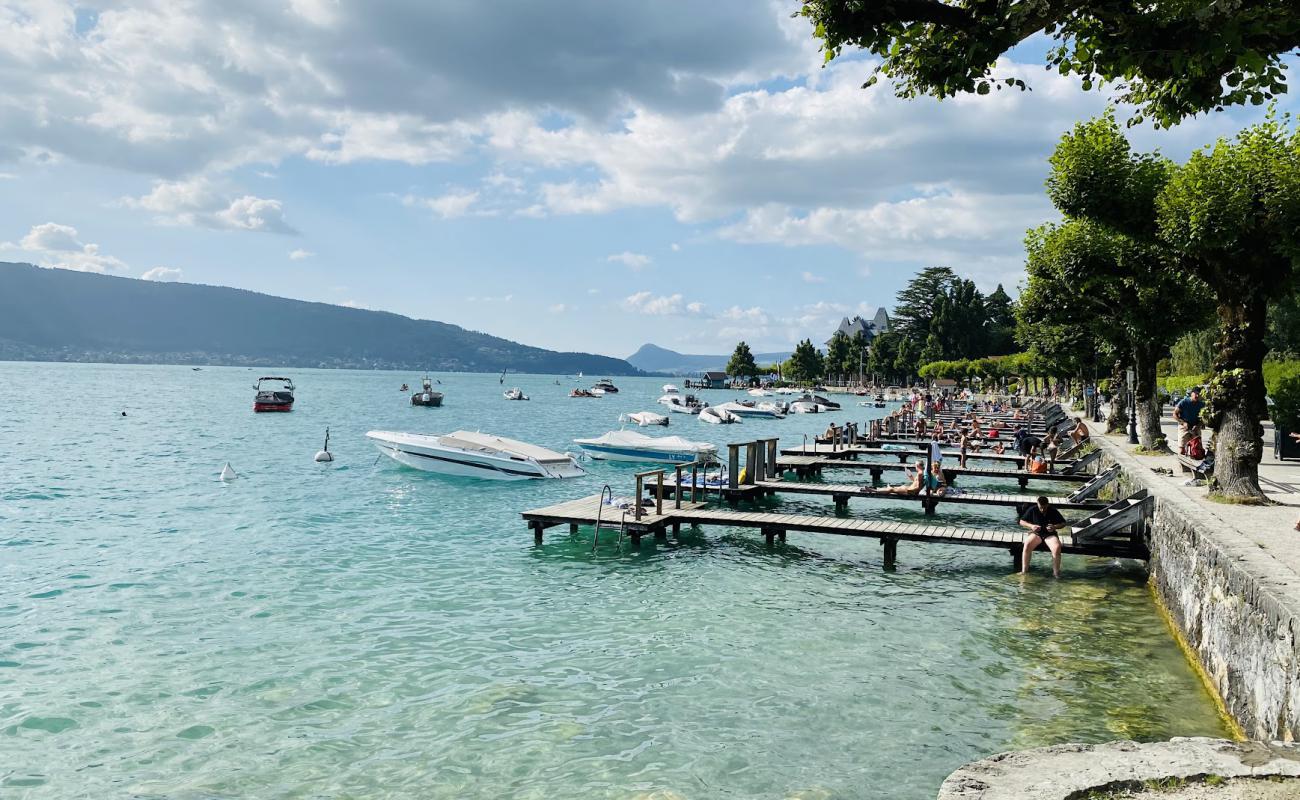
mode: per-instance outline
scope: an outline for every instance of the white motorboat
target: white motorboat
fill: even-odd
[[[671,394],[678,394],[680,390],[676,385],[670,384],[666,384],[661,387],[661,391],[666,395]]]
[[[444,475],[509,481],[548,478],[569,478],[586,474],[572,456],[523,442],[480,432],[457,431],[444,435],[432,435],[385,431],[369,431],[366,435],[386,455],[407,466]]]
[[[797,401],[804,402],[814,403],[822,407],[822,410],[837,410],[841,408],[840,404],[823,396],[809,393],[804,393]]]
[[[610,379],[606,378],[597,381],[593,386],[593,392],[596,389],[600,389],[609,394],[618,393],[619,390]]]
[[[789,404],[789,412],[796,414],[823,413],[831,410],[821,405],[811,401],[803,400],[797,400]]]
[[[504,398],[508,400],[525,401],[531,399],[523,393],[521,389],[516,387],[508,390],[503,393]]]
[[[763,397],[772,396],[773,392],[764,388],[753,388],[748,391],[748,395],[756,397]]]
[[[741,418],[737,415],[720,407],[706,407],[700,411],[698,418],[700,422],[712,424],[731,424],[740,422]]]
[[[689,463],[695,461],[712,461],[716,459],[717,447],[708,443],[691,441],[679,436],[661,437],[651,437],[632,431],[621,430],[609,432],[599,437],[574,440],[587,454],[596,459],[615,461],[664,463]]]
[[[603,396],[607,393],[605,389],[599,386],[595,386],[589,390],[588,390],[591,395],[599,397]]]
[[[671,394],[662,395],[657,402],[667,407],[671,411],[677,413],[698,414],[702,408],[706,408],[708,404],[697,400],[693,395]]]
[[[649,411],[644,411],[625,414],[620,417],[620,422],[631,422],[643,427],[648,426],[665,426],[669,425],[669,420],[668,416],[654,413]]]
[[[779,419],[786,415],[773,403],[767,403],[755,405],[748,405],[738,402],[728,402],[716,407],[743,418],[756,418]]]

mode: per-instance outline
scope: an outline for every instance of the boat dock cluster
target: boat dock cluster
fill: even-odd
[[[1103,502],[1098,495],[1117,480],[1119,468],[1100,469],[1100,453],[1093,450],[1057,463],[1053,472],[1037,473],[1003,467],[949,467],[943,448],[920,449],[919,443],[890,439],[889,424],[876,420],[869,437],[858,439],[851,425],[845,439],[779,451],[778,440],[771,438],[729,444],[726,462],[717,468],[698,462],[636,473],[632,498],[617,504],[611,491],[521,513],[539,545],[547,529],[568,524],[571,534],[585,527],[593,528],[593,544],[604,529],[627,537],[635,548],[646,534],[661,539],[680,533],[681,526],[713,525],[759,529],[769,544],[785,540],[789,531],[872,538],[882,543],[886,568],[894,566],[898,541],[931,542],[1006,549],[1019,566],[1024,532],[1009,524],[1005,530],[983,529],[843,517],[851,500],[909,500],[921,503],[926,515],[934,516],[943,504],[958,504],[1008,508],[1020,513],[1035,501],[1034,494],[960,490],[955,484],[961,476],[1016,481],[1023,490],[1031,480],[1076,486],[1072,494],[1052,500],[1057,509],[1086,513],[1061,534],[1064,553],[1144,559],[1149,556],[1142,536],[1152,507],[1145,493]],[[884,471],[909,469],[908,464],[857,460],[859,456],[887,455],[924,459],[927,470],[938,455],[946,490],[901,494],[880,490],[877,485]],[[835,502],[835,515],[793,514],[741,509],[740,504],[780,494],[827,496]],[[872,484],[806,482],[828,470],[869,472]],[[1056,424],[1064,415],[1054,406],[1034,423],[1040,432]],[[904,450],[886,449],[885,444],[907,444]]]

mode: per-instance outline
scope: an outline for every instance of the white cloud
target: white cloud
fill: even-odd
[[[458,189],[437,197],[423,197],[407,194],[402,199],[403,204],[407,206],[425,208],[431,211],[438,217],[444,219],[450,219],[464,216],[471,213],[478,215],[491,215],[491,211],[482,209],[471,212],[472,207],[481,199],[479,191],[462,190]]]
[[[555,304],[548,307],[548,312],[556,314],[561,314],[571,309],[571,306],[561,303],[559,304]]]
[[[803,271],[801,274],[802,281],[806,283],[816,284],[825,283],[825,277],[817,275],[809,271]]]
[[[0,172],[0,180],[16,180],[18,176],[16,174],[7,172]]]
[[[160,266],[149,270],[142,274],[141,279],[146,280],[164,282],[173,282],[179,280],[182,276],[182,270],[178,268],[169,268]]]
[[[672,243],[671,245],[671,249],[673,252],[677,252],[681,249],[679,244],[677,243]]]
[[[499,296],[470,296],[466,298],[467,302],[500,303],[508,303],[513,301],[514,296],[512,293]]]
[[[200,177],[184,181],[155,181],[153,188],[148,194],[137,198],[127,197],[120,200],[124,206],[154,212],[156,221],[162,224],[205,227],[221,230],[238,230],[286,234],[298,233],[284,219],[282,203],[278,200],[262,198],[251,195],[233,197],[224,192],[207,178]]]
[[[653,316],[701,316],[705,314],[705,305],[699,302],[685,302],[683,297],[680,293],[664,296],[657,296],[649,291],[641,291],[626,297],[621,304],[624,310],[634,313]]]
[[[653,259],[648,255],[627,251],[610,255],[606,258],[606,262],[615,263],[620,263],[635,272],[640,271],[652,263]]]
[[[302,260],[313,257],[316,253],[300,248],[292,250],[288,254],[288,258],[291,260]]]
[[[129,266],[119,259],[101,252],[98,244],[81,242],[76,227],[51,222],[34,225],[19,243],[5,243],[0,249],[13,249],[26,251],[37,255],[40,259],[52,267],[100,273],[125,271]]]

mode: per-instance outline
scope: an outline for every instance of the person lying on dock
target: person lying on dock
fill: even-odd
[[[932,492],[938,490],[942,484],[941,477],[936,479],[934,475],[926,473],[924,461],[917,461],[914,465],[911,480],[908,484],[891,486],[880,489],[880,493],[915,496],[919,494],[928,486]]]
[[[1045,543],[1052,555],[1054,577],[1060,578],[1061,550],[1062,546],[1058,533],[1059,529],[1065,526],[1065,521],[1058,509],[1050,505],[1047,497],[1041,496],[1036,499],[1036,503],[1025,511],[1018,524],[1029,531],[1023,545],[1021,561],[1021,574],[1027,574],[1032,554],[1039,544]]]

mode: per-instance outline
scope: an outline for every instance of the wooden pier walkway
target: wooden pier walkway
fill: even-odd
[[[791,471],[800,476],[811,476],[828,469],[868,470],[874,481],[879,481],[884,471],[896,471],[913,469],[908,464],[898,463],[857,461],[841,458],[830,458],[822,456],[782,456],[776,460],[777,471]],[[976,477],[1015,479],[1022,488],[1027,488],[1029,481],[1068,482],[1086,483],[1092,476],[1082,473],[1032,473],[1027,471],[996,468],[960,467],[949,467],[945,465],[942,469],[948,484],[953,486],[958,476],[965,475]]]
[[[753,484],[760,489],[774,494],[797,494],[832,497],[839,512],[847,510],[848,500],[852,498],[882,500],[896,500],[921,502],[923,506],[928,503],[962,504],[1014,508],[1019,512],[1036,502],[1037,494],[1017,494],[977,491],[969,492],[950,489],[940,495],[903,495],[865,488],[861,485],[800,482],[779,480],[767,480]],[[1105,502],[1094,499],[1073,500],[1067,497],[1051,498],[1052,505],[1061,510],[1096,510],[1107,506]]]
[[[643,513],[639,521],[613,506],[602,506],[602,495],[588,497],[521,513],[540,545],[545,529],[566,523],[574,533],[582,525],[594,525],[599,511],[603,528],[618,528],[631,539],[633,546],[639,546],[641,537],[649,533],[657,538],[666,538],[669,528],[678,533],[681,525],[716,525],[760,530],[769,544],[786,540],[787,532],[791,531],[877,539],[883,543],[886,568],[894,565],[898,541],[906,541],[1000,548],[1009,552],[1017,563],[1022,549],[1023,531],[1012,526],[998,530],[815,515],[734,511],[708,507],[701,503],[682,503],[680,508],[665,505],[661,513]],[[1065,529],[1061,533],[1063,552],[1073,554],[1144,559],[1150,556],[1137,530],[1116,537],[1112,529],[1105,538],[1087,536],[1087,532],[1094,519],[1111,519],[1111,529],[1118,518],[1108,513],[1122,504],[1124,512],[1131,512],[1136,501],[1123,501],[1084,521],[1083,527]],[[620,520],[616,525],[603,523],[605,513]]]
[[[852,445],[813,444],[784,448],[779,452],[783,455],[816,455],[831,458],[853,458],[859,455],[874,456],[896,456],[901,461],[914,460],[918,457],[924,458],[929,452],[927,448],[899,448],[874,446],[869,443]],[[1016,464],[1018,468],[1023,468],[1027,457],[1011,452],[1000,454],[989,452],[970,450],[967,454],[967,461],[981,460]],[[960,451],[949,447],[941,447],[941,453],[945,459],[950,459],[956,462],[960,457]],[[1074,460],[1059,460],[1054,463],[1058,467],[1068,469],[1074,465]]]

